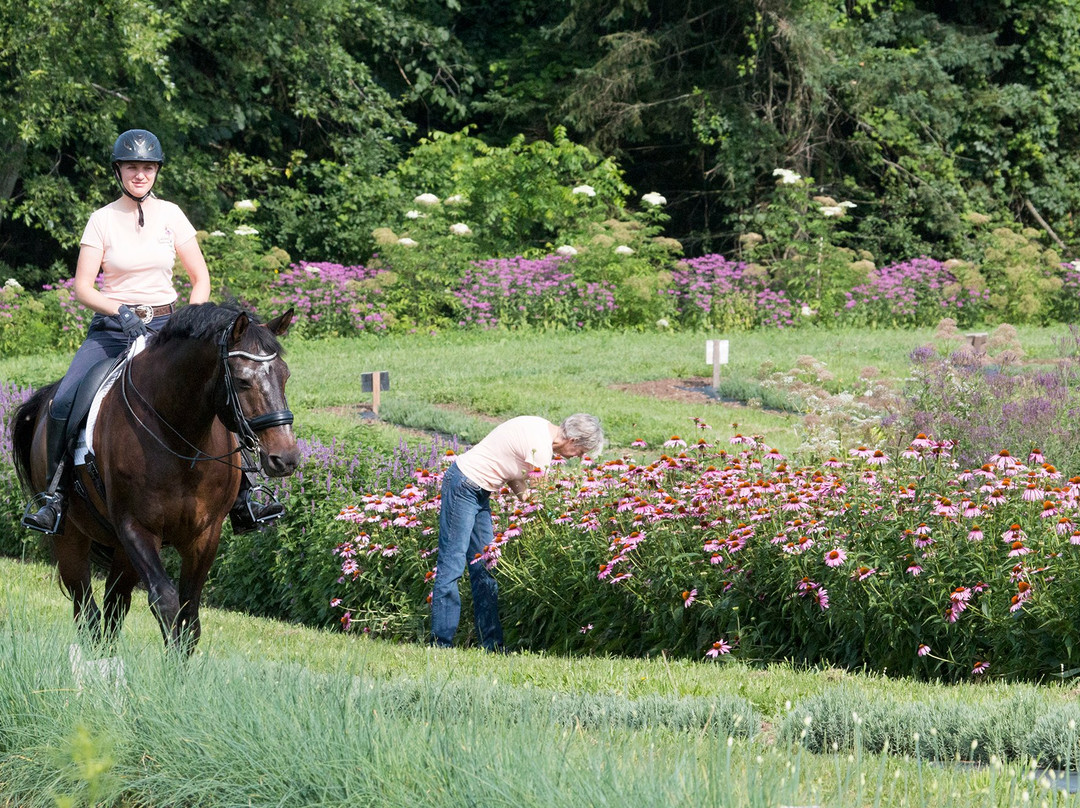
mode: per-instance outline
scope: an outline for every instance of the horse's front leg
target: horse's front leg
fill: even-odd
[[[149,605],[157,620],[167,646],[175,647],[175,634],[180,608],[179,596],[176,587],[165,570],[160,555],[161,542],[160,538],[129,517],[123,521],[118,531],[119,538],[130,564],[147,586]]]
[[[180,581],[180,596],[181,600],[179,620],[174,630],[174,639],[182,644],[189,655],[193,652],[201,636],[201,625],[199,613],[202,593],[206,581],[217,552],[221,529],[219,524],[215,529],[202,536],[196,538],[182,554],[182,563]]]

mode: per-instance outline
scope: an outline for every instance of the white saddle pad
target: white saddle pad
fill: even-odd
[[[95,395],[88,413],[86,427],[79,433],[74,450],[74,462],[76,466],[85,465],[87,455],[93,452],[92,438],[94,429],[102,400],[124,370],[129,361],[146,347],[146,336],[139,336],[130,346],[123,362],[117,365],[102,384]]]

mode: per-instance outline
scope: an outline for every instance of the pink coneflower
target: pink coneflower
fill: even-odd
[[[642,439],[638,438],[631,442],[630,447],[638,449],[644,449],[648,447],[647,442]]]
[[[713,428],[701,419],[693,415],[692,419],[694,423],[697,428],[703,430],[708,430]]]
[[[881,450],[875,450],[870,457],[867,458],[867,462],[872,465],[883,465],[890,462],[890,458]]]
[[[928,645],[924,644],[919,644],[917,650],[917,656],[922,657],[927,655],[931,652],[931,648]]]
[[[1041,500],[1044,494],[1043,490],[1039,488],[1037,484],[1033,483],[1028,483],[1025,487],[1022,497],[1023,500],[1029,502],[1035,502]]]
[[[1033,448],[1030,453],[1028,460],[1029,464],[1040,465],[1045,463],[1045,459],[1039,448]]]
[[[697,595],[697,591],[696,588],[688,591],[685,590],[680,594],[684,602],[684,608],[687,608],[695,602]]]
[[[594,627],[592,623],[582,626],[579,630],[581,634],[585,634],[589,632]]]
[[[1016,595],[1013,595],[1011,599],[1010,612],[1015,612],[1022,608],[1023,604],[1031,598],[1033,594],[1033,590],[1029,582],[1021,580],[1017,583],[1018,591]]]
[[[813,590],[812,595],[823,612],[829,608],[828,591],[823,587],[819,586]]]
[[[625,572],[611,578],[611,584],[619,583],[633,577],[633,574],[630,572]]]
[[[911,445],[916,448],[921,449],[931,448],[933,444],[932,440],[924,433],[920,433],[911,441]]]
[[[1003,449],[989,458],[989,463],[999,470],[1009,471],[1014,469],[1020,464],[1011,455],[1008,451]]]
[[[1057,515],[1058,512],[1055,503],[1051,500],[1044,500],[1041,513],[1039,518],[1049,518]]]
[[[706,653],[706,657],[716,658],[720,655],[726,654],[731,651],[731,647],[725,640],[721,639],[713,643],[710,649]]]
[[[982,675],[988,670],[990,666],[989,662],[983,661],[977,661],[974,665],[972,672],[973,675]]]
[[[1008,530],[1006,530],[1002,535],[1003,542],[1010,543],[1019,540],[1025,539],[1026,535],[1019,524],[1013,523]]]
[[[685,440],[681,439],[678,435],[674,435],[668,440],[664,442],[663,446],[668,448],[675,447],[686,447],[687,444]]]
[[[1015,557],[1025,555],[1032,552],[1032,549],[1025,546],[1022,541],[1018,540],[1011,543],[1008,557]]]
[[[842,461],[835,457],[830,457],[828,460],[824,461],[822,465],[829,468],[844,468],[846,464]]]
[[[344,631],[348,631],[351,627],[352,623],[351,612],[346,611],[340,619],[341,626]]]
[[[342,599],[337,597],[331,599],[329,604],[331,608],[335,608],[339,607],[342,603]]]
[[[852,580],[863,581],[877,573],[877,568],[870,568],[863,566],[859,566],[851,577]]]
[[[860,446],[849,451],[849,456],[865,459],[872,457],[876,451],[864,446]]]
[[[1070,543],[1074,545],[1080,545],[1080,530],[1076,530],[1074,529],[1070,535]]]
[[[968,540],[973,541],[981,541],[984,537],[984,533],[978,524],[973,524],[968,535]]]
[[[914,577],[920,575],[923,570],[922,566],[917,564],[912,564],[907,567],[906,572]]]
[[[838,567],[843,564],[847,557],[847,555],[844,549],[840,547],[836,547],[826,553],[824,558],[826,565],[833,568]]]

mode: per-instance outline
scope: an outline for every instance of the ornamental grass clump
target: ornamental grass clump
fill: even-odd
[[[734,657],[755,661],[793,660],[949,680],[1003,677],[1031,679],[1071,669],[1080,664],[1080,628],[1073,619],[1080,592],[1080,476],[1068,478],[1038,452],[1015,456],[1002,447],[978,465],[957,464],[951,443],[920,434],[900,453],[862,445],[809,466],[796,465],[756,436],[735,435],[726,443],[673,437],[651,463],[621,456],[571,472],[557,463],[541,481],[538,500],[521,504],[505,490],[492,495],[495,540],[470,562],[492,569],[502,590],[501,612],[508,639],[518,647],[578,653],[666,654],[719,662]],[[341,510],[337,606],[344,626],[400,638],[421,639],[426,635],[428,599],[437,569],[438,466],[419,470],[403,489],[369,492]]]

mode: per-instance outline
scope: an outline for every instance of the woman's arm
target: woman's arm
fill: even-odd
[[[94,284],[100,271],[103,257],[103,249],[82,244],[78,257],[74,281],[74,295],[79,302],[96,312],[108,316],[117,314],[119,304],[106,297],[98,291]]]
[[[192,284],[192,288],[189,297],[189,304],[197,304],[207,302],[210,296],[211,287],[208,268],[197,239],[193,237],[189,239],[183,244],[176,248],[177,254]]]

